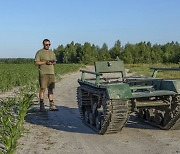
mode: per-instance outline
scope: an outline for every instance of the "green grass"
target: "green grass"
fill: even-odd
[[[152,76],[153,70],[149,69],[151,67],[169,68],[174,68],[174,67],[178,68],[179,66],[179,64],[125,64],[125,68],[128,69],[129,69],[129,71],[134,73],[134,75],[140,76],[138,75],[148,76]],[[180,71],[159,71],[157,74],[157,78],[180,78]]]
[[[0,147],[0,153],[7,154],[12,154],[15,150],[17,145],[17,141],[20,137],[23,131],[23,127],[24,119],[26,115],[29,108],[33,102],[34,101],[32,101],[35,95],[35,89],[29,85],[25,87],[19,89],[19,94],[15,96],[17,97],[5,99],[0,101],[0,143],[3,144],[4,148]]]
[[[56,79],[59,80],[57,79],[61,78],[62,75],[72,72],[78,71],[79,68],[82,67],[82,64],[56,64],[55,67],[55,71]]]
[[[3,92],[11,90],[14,87],[20,87],[30,83],[36,84],[38,87],[38,67],[33,64],[0,64],[0,91]],[[83,65],[77,64],[56,64],[55,67],[55,74],[57,78],[57,81],[60,77],[60,76],[70,72],[76,71]]]

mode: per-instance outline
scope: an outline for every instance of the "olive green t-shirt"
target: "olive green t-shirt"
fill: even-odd
[[[35,58],[35,62],[38,61],[42,61],[42,62],[50,60],[55,60],[56,62],[56,57],[53,51],[52,50],[48,50],[42,49],[38,51],[37,52]],[[39,73],[42,74],[54,74],[54,67],[53,65],[49,65],[43,64],[45,65],[39,65]]]

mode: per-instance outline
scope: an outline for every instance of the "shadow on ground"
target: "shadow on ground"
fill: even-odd
[[[36,108],[31,109],[28,113],[25,120],[26,120],[26,122],[37,125],[40,125],[54,129],[55,129],[67,132],[83,133],[88,134],[96,134],[95,132],[85,125],[82,122],[79,116],[79,113],[78,108],[71,108],[63,106],[58,106],[56,107],[60,110],[58,111],[48,111],[44,113],[38,112],[40,111]]]
[[[56,107],[60,110],[58,111],[48,111],[44,113],[39,112],[38,108],[34,107],[36,108],[31,109],[26,117],[26,122],[37,125],[41,125],[50,128],[67,132],[79,133],[90,134],[95,134],[97,133],[84,124],[82,122],[79,116],[79,113],[78,108],[71,108],[63,106],[58,106]],[[138,119],[135,115],[131,115],[125,127],[129,128],[148,129],[153,129],[155,130],[159,128],[155,127],[154,127]]]
[[[145,129],[158,130],[159,130],[159,128],[151,125],[150,124],[143,121],[136,116],[134,115],[130,115],[130,117],[126,125],[126,127],[131,128]]]

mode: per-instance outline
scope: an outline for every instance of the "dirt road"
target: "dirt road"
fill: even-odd
[[[48,114],[42,114],[38,112],[33,112],[28,115],[26,119],[25,127],[30,131],[22,137],[19,141],[19,145],[15,153],[18,154],[64,154],[68,153],[75,154],[119,154],[174,154],[180,153],[180,130],[172,131],[164,131],[146,124],[140,121],[134,116],[132,115],[127,125],[123,129],[120,133],[116,134],[108,135],[99,135],[83,124],[80,119],[78,110],[76,102],[76,89],[78,85],[77,80],[80,76],[79,72],[65,75],[60,82],[56,84],[55,96],[56,104],[60,110],[56,112],[48,111]]]

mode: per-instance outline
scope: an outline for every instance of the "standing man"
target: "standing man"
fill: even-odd
[[[46,112],[44,105],[44,98],[46,87],[48,90],[48,95],[49,103],[50,105],[49,110],[53,111],[58,110],[54,104],[53,90],[55,87],[55,81],[54,68],[54,64],[56,64],[56,57],[53,51],[49,49],[50,45],[51,45],[49,40],[48,39],[44,39],[43,42],[43,49],[38,50],[35,57],[35,64],[38,65],[39,69],[39,76],[40,90],[39,94],[40,102],[40,111],[44,112],[45,110]]]

